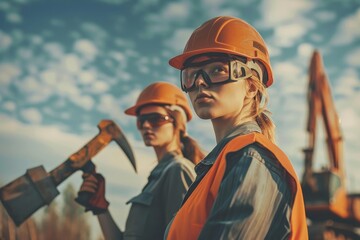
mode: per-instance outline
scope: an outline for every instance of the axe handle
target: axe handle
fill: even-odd
[[[72,166],[73,162],[69,159],[66,160],[66,161],[51,171],[50,174],[56,186],[57,186],[71,175],[76,171],[80,169],[77,168],[75,168]],[[81,169],[85,173],[96,173],[96,168],[94,164],[91,160],[90,160],[86,162],[86,163]]]
[[[92,157],[93,157],[101,150],[112,141],[112,135],[108,131],[108,126],[104,126],[106,127],[100,128],[100,133],[93,138],[89,142],[76,152],[70,156],[67,160],[51,171],[50,174],[52,177],[56,186],[57,186],[66,179],[70,176],[76,171],[81,169],[85,166],[90,162]]]
[[[70,176],[76,171],[79,169],[75,168],[72,166],[73,162],[69,159],[67,159],[67,160],[57,167],[51,171],[50,170],[50,175],[51,175],[56,186],[57,186]]]

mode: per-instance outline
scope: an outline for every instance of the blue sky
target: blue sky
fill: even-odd
[[[356,0],[291,1],[287,0],[256,0],[232,1],[228,0],[172,1],[150,0],[74,0],[70,1],[13,0],[0,2],[0,181],[6,183],[25,173],[26,169],[42,164],[49,171],[77,150],[98,132],[96,125],[102,119],[112,119],[121,126],[134,148],[139,167],[139,175],[134,173],[121,151],[113,143],[93,160],[108,181],[108,197],[116,219],[122,227],[127,211],[126,200],[140,191],[151,168],[155,166],[155,156],[151,149],[144,147],[135,125],[135,119],[124,114],[124,110],[135,102],[138,95],[145,86],[155,81],[168,81],[179,85],[179,72],[168,65],[168,60],[181,52],[192,31],[206,20],[219,15],[229,15],[242,18],[256,27],[268,44],[276,83],[270,89],[270,106],[277,129],[277,142],[291,159],[297,172],[301,177],[303,164],[303,149],[307,142],[305,127],[307,112],[306,98],[307,70],[312,52],[315,48],[321,52],[332,89],[344,137],[344,157],[349,191],[360,191],[360,178],[357,173],[360,168],[359,156],[360,88],[360,2]],[[204,149],[211,150],[215,143],[214,137],[210,123],[196,118],[189,124],[189,134],[198,140]],[[327,164],[323,139],[319,139],[319,147],[315,164],[319,167]],[[78,172],[67,181],[79,186],[81,178]]]

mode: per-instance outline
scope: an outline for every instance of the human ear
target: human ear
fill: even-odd
[[[251,99],[253,99],[256,95],[258,91],[258,88],[254,85],[256,84],[251,83],[251,79],[250,81],[247,81],[246,88],[246,98]]]

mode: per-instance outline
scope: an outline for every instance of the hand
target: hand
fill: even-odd
[[[97,215],[106,211],[107,211],[109,204],[105,197],[105,181],[104,177],[100,174],[96,173],[84,173],[82,176],[83,182],[78,193],[78,197],[74,200],[81,205],[85,207],[85,211],[92,211],[94,215]]]

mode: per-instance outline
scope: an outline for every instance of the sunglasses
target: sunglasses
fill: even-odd
[[[167,115],[163,115],[158,113],[151,113],[149,114],[145,114],[137,116],[137,127],[138,129],[142,129],[145,122],[147,121],[153,129],[154,128],[159,127],[167,123],[171,123],[175,120],[171,117]]]
[[[248,78],[252,76],[251,69],[244,63],[239,60],[233,60],[226,58],[219,58],[215,59],[211,59],[203,62],[198,63],[194,63],[189,66],[184,68],[181,72],[181,87],[183,91],[188,92],[193,90],[196,88],[195,83],[199,76],[201,75],[204,80],[209,86],[234,82]]]

